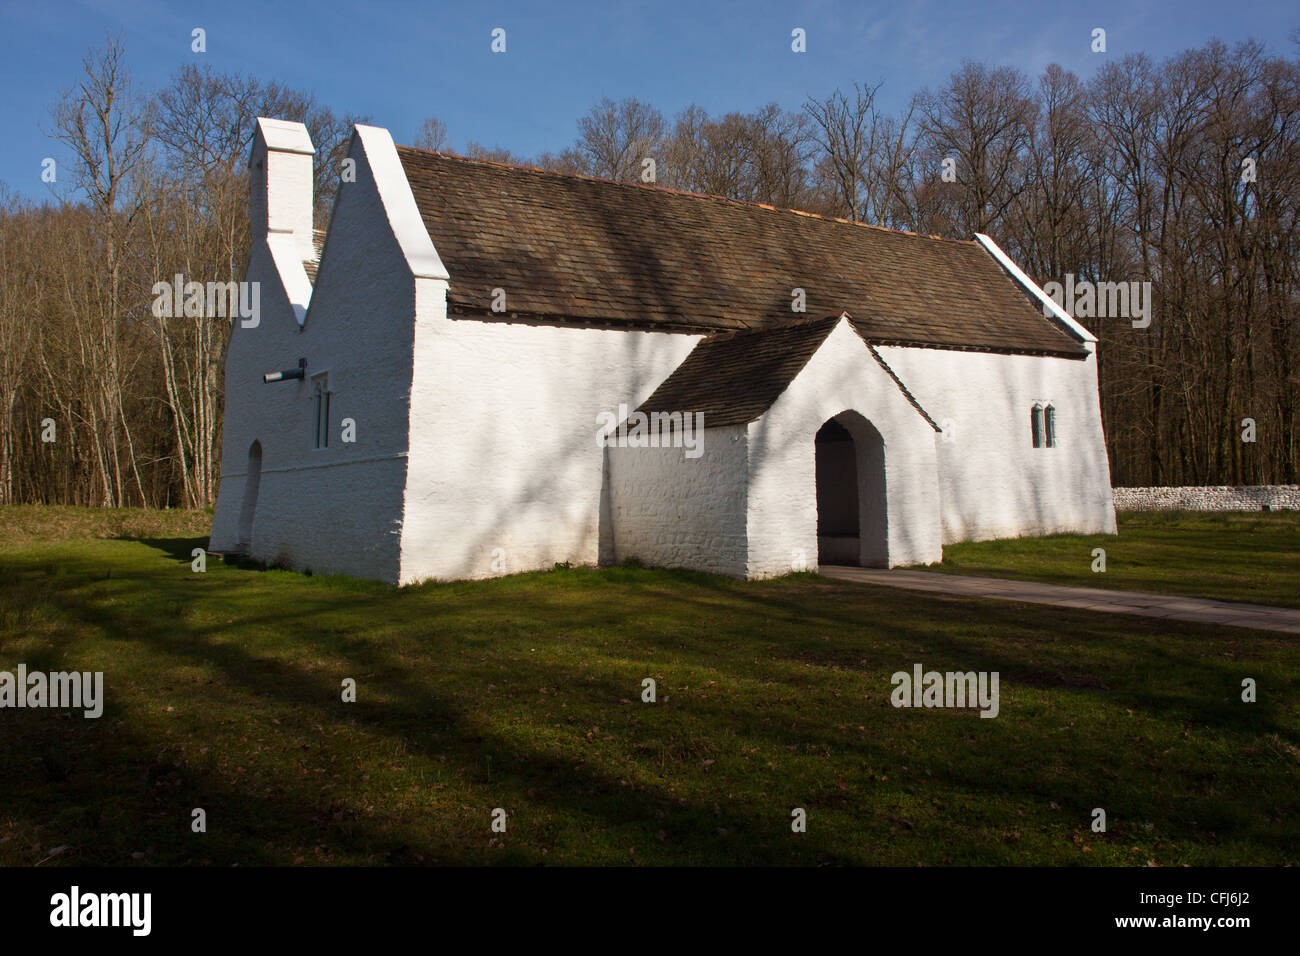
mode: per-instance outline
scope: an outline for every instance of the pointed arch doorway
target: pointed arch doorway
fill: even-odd
[[[888,567],[887,512],[884,460],[884,441],[878,430],[862,414],[849,410],[830,418],[820,427],[814,438],[816,477],[818,563]]]

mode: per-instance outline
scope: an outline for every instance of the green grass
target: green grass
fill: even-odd
[[[1300,656],[1295,639],[1279,634],[924,595],[800,576],[755,583],[641,568],[571,569],[484,581],[407,588],[210,563],[204,575],[190,571],[191,538],[32,540],[28,537],[0,548],[0,669],[104,670],[108,705],[99,721],[47,710],[0,710],[0,864],[925,864],[1276,864],[1300,861]],[[1001,716],[989,721],[975,711],[893,709],[889,675],[918,661],[928,669],[1000,671]],[[1240,703],[1242,677],[1259,681],[1259,703]],[[808,833],[790,832],[793,807],[808,810]],[[191,809],[206,810],[208,833],[190,833]],[[1108,833],[1090,832],[1093,807],[1107,810]],[[643,678],[658,681],[658,703],[640,702]],[[494,807],[508,810],[507,833],[490,832]],[[358,702],[341,702],[341,681],[357,680]]]
[[[1217,600],[1300,607],[1300,512],[1200,513],[1120,513],[1118,535],[1059,535],[946,545],[942,564],[928,567],[933,571],[1207,598]],[[1092,571],[1094,548],[1105,549],[1106,569],[1103,574]]]
[[[211,526],[212,510],[158,510],[138,508],[100,508],[61,506],[15,505],[0,507],[0,551],[34,547],[57,541],[68,541],[91,538],[132,538],[137,539],[185,536],[197,537],[208,535]]]

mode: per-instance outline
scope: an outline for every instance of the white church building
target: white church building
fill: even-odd
[[[1058,306],[985,235],[957,242],[758,205],[396,147],[386,129],[357,125],[323,244],[313,230],[313,146],[302,124],[261,118],[250,161],[252,245],[246,280],[261,284],[257,321],[234,321],[227,356],[222,472],[210,548],[292,568],[408,583],[626,560],[758,579],[833,563],[883,567],[938,562],[946,543],[1059,532],[1114,533],[1116,526],[1100,411],[1095,337]]]

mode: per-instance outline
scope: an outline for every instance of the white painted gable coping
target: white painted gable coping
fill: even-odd
[[[1071,330],[1078,338],[1087,343],[1097,343],[1096,337],[1081,325],[1050,297],[1011,260],[989,236],[977,233],[975,238],[1003,267],[1012,277],[1049,308],[1052,314]]]
[[[257,122],[258,133],[269,150],[310,155],[314,154],[315,150],[305,125],[297,122],[258,117]],[[250,166],[253,159],[250,155]]]
[[[875,360],[887,374],[910,404],[932,428],[936,432],[943,431],[932,417],[922,406],[898,375],[889,365],[873,345],[864,338],[862,334],[853,323],[851,313],[846,310],[841,313],[836,327],[845,326],[861,340]]]
[[[864,341],[869,351],[881,367],[890,377],[916,411],[923,417],[935,432],[941,433],[942,429],[934,419],[919,402],[890,365],[884,359],[874,345]]]
[[[889,365],[873,345],[865,339],[860,330],[853,324],[851,315],[847,312],[843,312],[835,329],[845,328],[862,342],[877,363],[893,382],[907,401],[935,432],[941,432],[940,427],[918,401],[898,375]],[[826,346],[824,341],[818,351]]]
[[[297,322],[300,327],[304,324],[307,311],[310,305],[313,288],[300,257],[298,241],[294,234],[286,233],[271,233],[265,240],[274,262]]]
[[[853,323],[853,314],[847,310],[840,312],[840,321],[835,326],[840,329],[840,325],[848,325],[850,331],[862,340],[863,345],[867,346],[867,350],[889,377],[893,378],[893,384],[897,385],[902,395],[918,413],[937,432],[944,432],[935,419],[931,418],[930,412],[921,407],[915,396],[902,380],[880,353],[863,335]],[[827,342],[822,342],[823,347]]]
[[[357,124],[355,131],[373,175],[377,189],[394,235],[415,277],[449,281],[450,276],[436,251],[419,211],[390,134],[387,129]]]

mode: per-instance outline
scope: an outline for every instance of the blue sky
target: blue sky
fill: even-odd
[[[965,58],[1020,67],[1034,76],[1053,61],[1088,78],[1103,60],[1142,50],[1158,59],[1217,37],[1231,43],[1250,37],[1262,39],[1272,52],[1295,55],[1289,36],[1300,24],[1295,0],[1201,0],[959,3],[948,0],[893,0],[889,2],[602,2],[405,2],[317,0],[304,4],[276,0],[167,3],[160,0],[0,0],[0,182],[29,199],[49,194],[39,175],[44,156],[64,157],[46,135],[49,105],[76,79],[83,54],[110,34],[123,36],[133,77],[146,89],[157,88],[185,63],[199,62],[310,90],[336,111],[366,114],[408,143],[423,116],[437,114],[449,125],[454,149],[472,139],[527,155],[563,148],[575,139],[577,118],[602,96],[643,98],[670,116],[693,101],[713,112],[749,110],[772,101],[788,108],[856,81],[885,84],[880,95],[892,110],[923,86],[938,86]],[[1103,56],[1089,50],[1092,28],[1106,28],[1108,52]],[[807,31],[807,54],[792,54],[790,32],[797,26]],[[207,30],[207,53],[191,53],[191,29]],[[491,29],[506,29],[507,53],[491,53]]]

